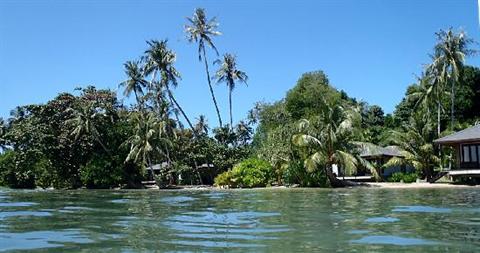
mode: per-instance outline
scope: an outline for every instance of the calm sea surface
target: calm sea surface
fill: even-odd
[[[480,252],[480,189],[283,189],[188,191],[108,191],[104,190],[50,191],[29,191],[0,189],[0,251],[73,252],[226,252],[441,252]]]

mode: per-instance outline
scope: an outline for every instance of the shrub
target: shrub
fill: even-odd
[[[325,174],[322,169],[318,169],[312,172],[307,171],[304,165],[303,160],[297,159],[290,162],[283,173],[282,178],[286,185],[292,185],[297,184],[302,187],[328,187],[329,184]]]
[[[88,188],[111,188],[119,185],[122,179],[122,175],[121,166],[119,166],[113,161],[105,159],[104,157],[98,156],[89,161],[86,165],[80,167],[80,176],[83,184]]]
[[[271,183],[275,178],[272,167],[268,162],[263,160],[254,158],[249,159],[245,160],[234,166],[232,170],[222,173],[215,178],[215,185],[219,186],[242,187],[250,188],[255,187],[263,187]]]
[[[391,175],[388,180],[390,182],[398,182],[411,183],[415,182],[418,176],[417,173],[410,173],[396,172]]]

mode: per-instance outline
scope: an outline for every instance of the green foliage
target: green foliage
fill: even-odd
[[[397,173],[393,173],[388,179],[389,182],[396,182],[411,183],[416,182],[416,181],[418,177],[417,173],[411,173],[395,172]]]
[[[401,150],[402,157],[393,157],[383,166],[386,167],[404,165],[412,166],[414,168],[425,178],[430,179],[433,175],[434,168],[440,167],[440,158],[437,156],[438,152],[434,147],[432,143],[435,135],[434,130],[431,123],[425,122],[421,115],[415,115],[410,120],[409,124],[404,124],[401,131],[392,131],[390,139],[392,143],[398,146]]]
[[[215,179],[215,185],[220,186],[238,187],[243,188],[261,187],[269,185],[273,181],[275,177],[273,170],[270,164],[266,161],[254,158],[249,159],[245,160],[234,166],[234,167],[231,171],[227,171],[219,175]]]
[[[122,181],[123,177],[122,166],[121,164],[116,164],[117,159],[110,159],[106,157],[102,156],[95,156],[89,161],[80,167],[80,177],[83,184],[88,188],[110,188],[114,186],[118,186]]]
[[[285,166],[282,174],[282,178],[283,182],[287,185],[293,185],[297,184],[302,187],[328,187],[329,183],[324,170],[317,170],[310,172],[306,170],[305,166],[304,161],[300,159],[294,159]]]
[[[304,73],[298,81],[296,86],[288,92],[285,101],[286,110],[291,116],[293,120],[298,120],[302,118],[309,118],[314,115],[318,114],[319,110],[322,108],[323,104],[322,98],[327,101],[339,101],[341,97],[340,93],[332,87],[330,85],[327,76],[321,71]]]

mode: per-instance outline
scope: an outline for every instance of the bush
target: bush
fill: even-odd
[[[410,173],[396,172],[391,175],[388,180],[390,182],[397,182],[412,183],[416,181],[418,176],[417,173]]]
[[[297,184],[302,187],[328,187],[329,184],[326,175],[322,169],[318,169],[312,172],[307,171],[304,165],[303,160],[297,159],[290,162],[287,167],[283,173],[282,178],[286,185],[292,185]]]
[[[98,156],[89,161],[86,165],[80,167],[80,177],[83,184],[88,188],[110,188],[118,186],[122,180],[122,173],[120,165],[115,164],[115,161],[110,160],[103,158],[105,157]]]
[[[266,186],[272,182],[275,178],[272,167],[268,162],[260,159],[253,158],[242,161],[238,164],[230,171],[225,172],[219,175],[215,179],[215,185],[218,186],[241,187],[251,188],[254,187],[262,187]]]

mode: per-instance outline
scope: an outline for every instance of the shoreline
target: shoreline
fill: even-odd
[[[156,187],[140,189],[132,188],[93,189],[82,188],[76,189],[54,189],[50,188],[46,189],[14,189],[6,187],[0,187],[0,189],[7,189],[10,191],[21,190],[34,191],[38,190],[45,191],[63,191],[94,190],[119,191],[196,191],[227,191],[250,190],[284,190],[307,189],[355,189],[359,188],[368,189],[480,189],[480,185],[460,185],[448,183],[428,183],[424,182],[414,183],[404,183],[382,182],[363,182],[357,185],[354,185],[341,188],[304,187],[294,186],[273,186],[267,187],[245,188],[225,188],[206,185],[187,185],[183,186],[181,185],[169,188],[160,188]]]
[[[428,183],[424,182],[414,183],[402,183],[382,182],[366,182],[364,186],[363,187],[373,188],[386,189],[433,189],[456,188],[463,188],[480,189],[480,185],[460,185],[448,183]]]

